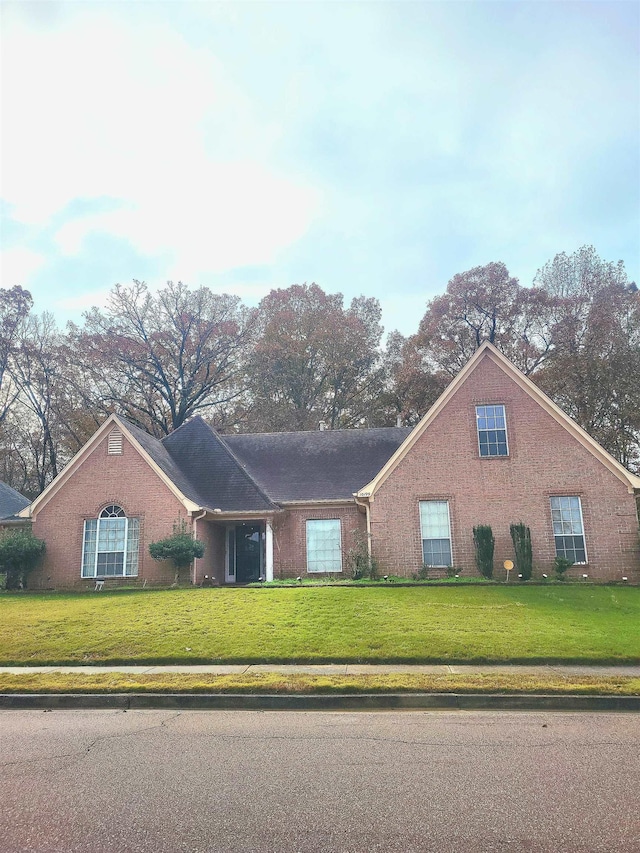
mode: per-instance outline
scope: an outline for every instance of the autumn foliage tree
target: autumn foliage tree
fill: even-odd
[[[18,285],[10,289],[0,289],[0,426],[5,419],[13,403],[17,397],[17,390],[11,380],[11,368],[22,334],[22,330],[33,304],[31,294]]]
[[[353,299],[348,309],[344,309],[342,294],[327,294],[316,284],[304,284],[273,291],[261,301],[258,309],[259,333],[250,363],[251,401],[252,414],[246,428],[265,431],[316,429],[322,420],[328,428],[353,427],[363,420],[376,420],[378,399],[383,387],[383,375],[379,347],[382,332],[379,303],[374,299],[362,297]]]
[[[534,282],[554,299],[555,310],[551,323],[553,347],[551,356],[535,378],[545,391],[586,430],[627,467],[640,463],[640,294],[635,284],[629,282],[622,261],[615,264],[601,260],[592,246],[584,246],[572,255],[560,254],[538,271]]]
[[[510,274],[504,264],[498,262],[485,265],[454,276],[449,282],[445,294],[431,300],[420,324],[415,343],[424,353],[428,363],[454,377],[484,341],[488,341],[502,350],[526,373],[532,373],[548,354],[551,345],[547,321],[550,309],[550,297],[544,290],[525,288]]]
[[[444,294],[430,301],[416,335],[406,338],[390,336],[387,358],[392,378],[390,389],[395,406],[411,424],[423,415],[442,389],[459,371],[485,339],[500,348],[524,373],[529,375],[585,429],[626,466],[640,467],[640,297],[636,285],[628,280],[622,262],[612,263],[601,260],[592,246],[584,246],[572,255],[562,253],[540,268],[531,287],[522,287],[502,263],[493,263],[453,276]]]

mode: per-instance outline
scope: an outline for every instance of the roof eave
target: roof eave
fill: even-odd
[[[100,442],[110,427],[115,424],[122,430],[131,445],[147,463],[185,508],[190,513],[197,512],[201,507],[182,493],[139,443],[135,437],[129,430],[126,421],[120,418],[115,414],[111,414],[76,454],[68,464],[40,495],[34,500],[30,506],[21,511],[21,517],[34,517],[37,513],[65,484]],[[29,516],[22,515],[29,509]]]
[[[281,500],[280,505],[284,507],[311,506],[324,505],[328,506],[333,505],[348,505],[354,502],[353,496],[348,496],[350,497],[322,499],[308,499],[286,500]]]
[[[640,488],[640,478],[627,470],[581,427],[558,406],[530,379],[524,374],[494,345],[486,341],[481,345],[383,467],[373,480],[356,493],[357,497],[373,500],[375,493],[431,423],[442,410],[476,366],[485,353],[500,367],[560,425],[573,435],[575,439],[627,486],[630,495]]]

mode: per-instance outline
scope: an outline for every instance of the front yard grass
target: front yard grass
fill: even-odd
[[[574,663],[619,664],[640,662],[640,588],[587,586],[519,587],[497,586],[388,588],[204,589],[149,591],[122,591],[76,594],[0,594],[0,665],[236,663],[505,663]]]

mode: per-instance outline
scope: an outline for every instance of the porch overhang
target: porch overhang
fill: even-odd
[[[270,519],[282,511],[280,508],[271,510],[249,511],[226,511],[207,508],[203,508],[196,509],[191,515],[198,515],[198,520],[216,521],[223,522],[232,522],[255,521]]]

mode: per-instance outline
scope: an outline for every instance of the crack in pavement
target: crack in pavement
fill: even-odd
[[[21,759],[14,761],[0,763],[0,769],[24,765],[28,765],[73,758],[77,759],[76,763],[89,755],[96,745],[103,741],[128,737],[139,735],[156,729],[160,729],[164,728],[183,713],[182,711],[177,711],[166,719],[157,724],[138,729],[134,731],[122,732],[99,736],[95,738],[85,747],[71,752],[48,756],[28,759]],[[59,769],[67,769],[74,764],[67,764]]]

